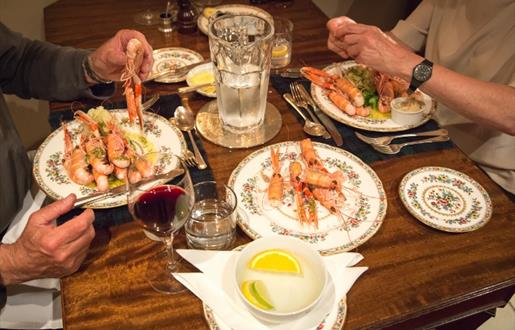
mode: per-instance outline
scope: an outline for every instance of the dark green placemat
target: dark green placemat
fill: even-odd
[[[367,144],[357,138],[354,132],[359,132],[371,137],[400,134],[401,132],[395,132],[391,133],[383,132],[371,132],[351,127],[333,120],[334,123],[343,138],[344,143],[341,148],[346,150],[361,158],[364,162],[369,164],[381,160],[393,159],[408,155],[426,151],[441,150],[453,147],[452,141],[438,143],[434,143],[415,145],[404,147],[397,155],[388,155],[380,153]],[[287,92],[290,92],[290,83],[299,80],[297,79],[284,78],[274,75],[271,79],[272,86],[282,95]],[[434,130],[439,128],[438,124],[433,120],[429,120],[428,122],[418,127],[403,132],[401,133],[411,133]],[[310,137],[314,141],[325,143],[335,146],[334,141],[315,137]],[[310,91],[310,81],[301,78],[300,82],[303,83],[307,90]],[[300,123],[304,121],[291,106],[288,105],[295,114]],[[404,142],[400,138],[394,142],[396,143]]]

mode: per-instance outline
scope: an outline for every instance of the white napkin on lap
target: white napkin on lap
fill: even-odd
[[[58,291],[60,290],[60,284],[59,279],[53,278],[46,278],[25,282],[19,285],[15,285],[7,287],[7,300],[6,305],[0,312],[0,328],[19,329],[62,328],[60,295]],[[15,217],[11,223],[8,230],[2,239],[2,244],[10,244],[15,242],[23,232],[32,213],[40,209],[46,196],[42,191],[38,191],[34,199],[29,191],[25,196],[22,208]]]
[[[331,286],[325,289],[324,298],[310,312],[282,324],[272,324],[259,320],[250,313],[237,294],[232,279],[233,264],[237,257],[239,251],[213,251],[181,249],[176,250],[181,256],[199,269],[203,273],[174,273],[175,278],[179,281],[211,308],[218,317],[231,328],[236,330],[245,329],[289,329],[302,327],[313,322],[317,325],[330,313],[332,309],[346,294],[360,275],[368,269],[368,267],[351,267],[364,258],[359,253],[345,253],[323,257],[332,280],[328,281]],[[310,317],[317,308],[316,314],[320,316],[320,320],[314,320]]]

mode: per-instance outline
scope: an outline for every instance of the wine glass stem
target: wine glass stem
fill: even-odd
[[[174,233],[171,233],[169,238],[165,238],[166,249],[168,257],[168,260],[167,267],[170,272],[173,272],[177,266],[176,263],[174,256],[173,242],[174,238]]]

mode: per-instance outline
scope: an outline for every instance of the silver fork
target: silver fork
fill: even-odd
[[[361,140],[366,143],[374,145],[383,146],[390,144],[393,139],[409,137],[428,136],[433,136],[448,135],[448,131],[444,129],[440,129],[436,130],[416,133],[412,133],[404,134],[389,136],[376,137],[376,138],[366,136],[358,132],[355,132],[355,135]]]
[[[409,145],[413,145],[420,144],[438,142],[444,142],[449,140],[449,136],[445,135],[441,136],[439,136],[421,140],[409,142],[398,144],[380,145],[376,145],[372,144],[372,146],[375,150],[385,154],[395,154],[399,153],[402,148]]]
[[[197,167],[198,164],[197,163],[194,154],[188,149],[186,149],[183,153],[183,158],[182,158],[185,164],[189,167]]]
[[[297,82],[294,82],[290,83],[290,90],[294,100],[298,107],[300,107],[304,109],[309,115],[315,123],[323,127],[324,128],[324,132],[322,136],[322,137],[326,139],[330,139],[331,137],[330,135],[325,128],[321,123],[313,112],[312,112],[307,103],[302,97],[300,92],[299,91],[299,87]]]

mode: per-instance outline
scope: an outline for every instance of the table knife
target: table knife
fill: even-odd
[[[319,119],[320,121],[325,127],[335,142],[337,146],[343,146],[343,138],[330,118],[319,109],[314,101],[303,85],[299,84],[299,89],[302,96],[313,109],[315,114]]]
[[[125,184],[110,190],[106,192],[99,192],[86,196],[77,199],[74,204],[74,207],[80,207],[84,205],[99,201],[103,199],[115,197],[128,194],[128,188]],[[153,181],[158,182],[166,182],[171,180],[184,172],[184,169],[178,168],[162,174],[151,176],[131,185],[136,188]]]

